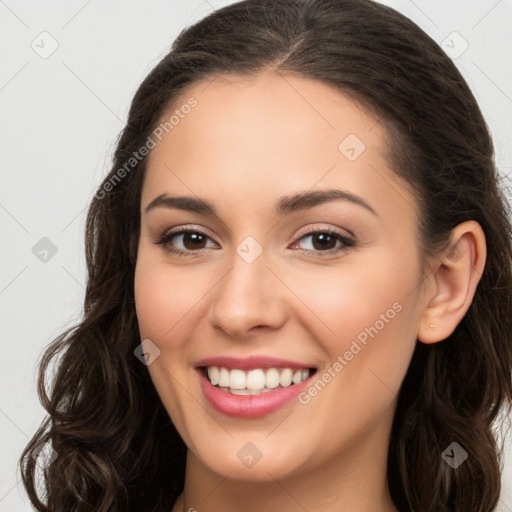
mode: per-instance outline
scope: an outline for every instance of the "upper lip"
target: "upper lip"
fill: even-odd
[[[256,355],[255,355],[244,358],[240,358],[229,356],[217,356],[205,358],[195,363],[195,367],[200,367],[215,366],[236,369],[246,370],[258,368],[271,368],[275,367],[296,369],[309,368],[314,368],[314,366],[309,364],[268,356]]]

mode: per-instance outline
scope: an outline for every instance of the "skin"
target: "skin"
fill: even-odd
[[[165,407],[188,448],[186,486],[172,512],[187,511],[323,511],[374,511],[397,511],[389,495],[386,473],[387,451],[398,391],[405,375],[417,340],[432,344],[448,337],[468,309],[485,262],[485,238],[477,222],[462,223],[454,230],[450,250],[427,262],[427,272],[422,274],[422,252],[417,238],[417,198],[393,172],[385,158],[385,134],[375,118],[347,96],[318,81],[267,72],[248,78],[220,74],[212,81],[192,85],[172,107],[177,108],[193,96],[199,103],[152,149],[141,196],[141,230],[135,278],[136,306],[141,339],[150,339],[161,351],[148,370]],[[397,302],[402,308],[306,405],[295,399],[276,412],[256,419],[231,418],[218,412],[205,400],[193,364],[204,357],[223,355],[243,357],[256,354],[287,358],[317,367],[319,376],[329,369],[366,327],[372,326]],[[271,209],[281,197],[295,192],[337,188],[360,196],[377,214],[347,200],[333,201],[278,217]],[[146,212],[147,205],[162,193],[200,197],[213,203],[221,218],[161,206]],[[161,234],[183,228],[199,229],[207,234],[202,247],[177,234],[171,244],[190,253],[185,256],[174,255],[154,242]],[[317,236],[305,235],[313,228],[326,228],[356,240],[356,245],[324,257],[321,251],[342,246],[336,238],[323,250]],[[355,134],[367,148],[352,162],[337,148],[348,134]],[[264,251],[253,263],[247,263],[235,250],[248,235],[254,238]],[[249,441],[261,452],[261,460],[247,468],[236,454]],[[199,255],[190,255],[197,248],[204,247]]]

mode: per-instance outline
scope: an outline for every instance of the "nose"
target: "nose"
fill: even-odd
[[[238,339],[245,338],[253,332],[263,329],[275,329],[281,327],[286,320],[287,313],[285,293],[286,289],[274,271],[271,270],[268,260],[263,252],[255,261],[248,263],[235,252],[232,259],[232,266],[212,291],[212,302],[208,315],[210,322],[215,328],[223,331],[227,336]]]

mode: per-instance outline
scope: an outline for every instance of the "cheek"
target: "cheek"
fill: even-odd
[[[150,339],[160,350],[159,356],[148,368],[153,383],[168,413],[181,433],[186,436],[188,429],[182,425],[190,392],[186,389],[188,363],[185,359],[187,354],[184,348],[193,328],[194,316],[201,293],[197,288],[197,281],[191,281],[191,276],[183,269],[177,270],[163,264],[152,254],[146,254],[142,248],[137,263],[134,284],[136,311],[141,339]]]
[[[297,296],[307,307],[310,313],[301,317],[308,322],[307,327],[315,336],[316,340],[323,340],[324,347],[332,358],[348,350],[352,340],[359,339],[362,343],[366,340],[378,337],[383,339],[393,330],[397,335],[397,329],[409,315],[404,313],[405,304],[413,301],[415,296],[413,292],[417,283],[417,270],[411,266],[407,269],[391,254],[386,260],[383,255],[375,260],[352,266],[343,267],[338,270],[330,268],[316,269],[314,273],[296,273],[305,277],[295,280],[293,288]]]
[[[141,336],[154,340],[158,345],[170,343],[174,340],[182,340],[187,330],[187,325],[191,321],[193,309],[199,307],[201,300],[206,294],[209,286],[190,269],[173,269],[150,259],[145,260],[141,258],[138,262],[135,272],[135,298],[137,314]]]
[[[322,347],[328,359],[327,365],[319,375],[319,379],[327,371],[324,379],[334,383],[328,385],[337,401],[342,398],[353,404],[354,410],[358,409],[358,400],[364,400],[373,407],[382,406],[397,392],[404,377],[415,346],[416,330],[418,319],[418,286],[419,267],[412,264],[416,259],[416,254],[411,251],[410,257],[405,253],[399,258],[389,251],[378,255],[373,261],[344,269],[338,273],[326,271],[300,283],[296,289],[314,315],[309,314],[307,328]],[[329,399],[324,401],[335,410],[339,407]]]
[[[402,281],[391,274],[374,275],[359,273],[355,275],[330,280],[327,285],[310,287],[310,304],[322,321],[315,320],[307,327],[314,335],[327,357],[326,366],[320,369],[316,379],[300,398],[300,403],[306,405],[304,412],[319,418],[325,418],[322,429],[323,435],[335,443],[341,443],[363,437],[382,421],[389,421],[399,389],[407,370],[415,345],[414,325],[416,314],[411,292],[412,275],[409,284],[406,278]],[[325,322],[330,330],[326,331]]]

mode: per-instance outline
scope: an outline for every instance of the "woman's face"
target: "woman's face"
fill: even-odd
[[[411,358],[426,299],[421,283],[420,252],[417,243],[417,201],[386,164],[383,132],[377,120],[344,95],[318,81],[271,73],[249,78],[221,75],[212,82],[195,84],[177,101],[175,119],[158,133],[149,160],[141,201],[141,231],[135,278],[136,306],[141,338],[150,357],[148,370],[166,409],[193,456],[208,470],[242,479],[262,481],[294,475],[328,465],[348,463],[351,454],[368,464],[385,459],[397,394]],[[225,389],[212,385],[205,376],[205,365]],[[165,245],[154,243],[168,234]]]

